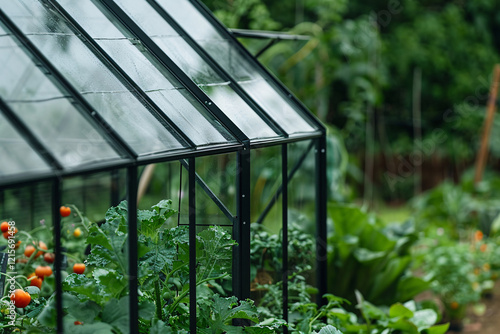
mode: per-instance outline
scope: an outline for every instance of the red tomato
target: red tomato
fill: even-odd
[[[66,217],[70,215],[71,213],[71,208],[65,206],[61,206],[60,209],[60,213],[62,217]]]
[[[17,289],[11,294],[10,298],[12,302],[13,301],[15,306],[18,308],[24,308],[30,303],[31,299],[31,297],[29,293],[21,289]]]

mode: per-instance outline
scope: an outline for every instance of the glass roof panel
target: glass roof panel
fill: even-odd
[[[178,139],[178,135],[166,124],[159,121],[141,101],[124,85],[70,29],[67,23],[53,11],[36,1],[22,0],[15,0],[4,4],[3,9],[30,40],[70,82],[87,100],[90,104],[117,132],[139,155],[143,155],[177,149],[185,147]]]
[[[233,90],[228,81],[224,79],[167,23],[146,1],[130,0],[118,0],[117,2],[122,8],[161,49],[192,79],[229,118],[233,123],[241,129],[246,136],[252,139],[277,137],[276,132]]]
[[[84,164],[120,158],[109,144],[76,109],[71,100],[66,98],[16,43],[11,36],[5,34],[4,30],[0,27],[0,63],[6,67],[5,75],[0,76],[0,96],[17,116],[56,159],[65,167],[74,167]],[[20,151],[13,150],[18,156]]]
[[[290,134],[314,131],[318,129],[302,116],[302,111],[283,92],[276,90],[267,78],[258,70],[258,66],[242,55],[241,50],[228,37],[223,35],[187,0],[172,1],[168,0],[156,0],[190,36],[196,40],[198,44],[210,54],[215,61],[231,75],[232,79],[239,83],[256,102]]]
[[[49,172],[50,168],[41,158],[26,142],[11,125],[0,111],[0,155],[3,161],[0,165],[0,179],[7,176],[13,176],[24,173],[35,172]],[[18,153],[22,151],[22,155]]]
[[[99,45],[163,111],[196,145],[201,145],[212,143],[226,142],[232,140],[231,136],[215,118],[209,114],[207,110],[185,90],[175,77],[160,65],[157,61],[141,44],[138,40],[126,36],[92,3],[85,1],[63,0],[59,2],[64,8]]]

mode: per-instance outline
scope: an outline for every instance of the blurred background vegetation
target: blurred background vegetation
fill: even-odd
[[[390,203],[399,203],[448,179],[458,181],[465,170],[472,168],[479,143],[493,67],[500,59],[500,17],[500,2],[494,0],[454,1],[375,0],[369,2],[357,0],[202,0],[228,28],[281,31],[310,36],[309,40],[276,43],[258,58],[281,80],[323,121],[330,125],[334,140],[341,143],[343,147],[335,146],[334,158],[340,158],[345,152],[349,157],[347,162],[337,163],[337,167],[344,167],[349,186],[334,196],[337,200],[350,200],[361,197],[371,203],[378,198]],[[500,120],[497,116],[493,129],[489,168],[498,169],[500,154]],[[266,40],[240,39],[255,54],[266,44]]]

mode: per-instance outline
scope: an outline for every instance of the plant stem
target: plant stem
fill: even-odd
[[[189,291],[189,289],[186,289],[183,293],[178,296],[173,303],[173,304],[170,305],[169,309],[169,313],[172,313],[176,308],[182,299],[186,297],[188,295]],[[211,280],[214,280],[223,278],[229,275],[229,274],[226,273],[218,277],[213,277],[204,279],[198,282],[196,282],[196,286],[202,284]]]
[[[163,321],[162,314],[162,308],[160,292],[160,287],[159,282],[160,281],[156,280],[154,285],[155,289],[156,308],[156,310],[157,318]]]

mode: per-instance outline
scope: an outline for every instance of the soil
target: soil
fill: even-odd
[[[495,334],[500,334],[500,281],[497,281],[494,288],[493,293],[490,297],[481,299],[481,301],[486,307],[484,313],[481,315],[475,314],[473,306],[469,308],[466,319],[464,319],[464,326],[462,332],[448,331],[447,334],[468,333]]]

